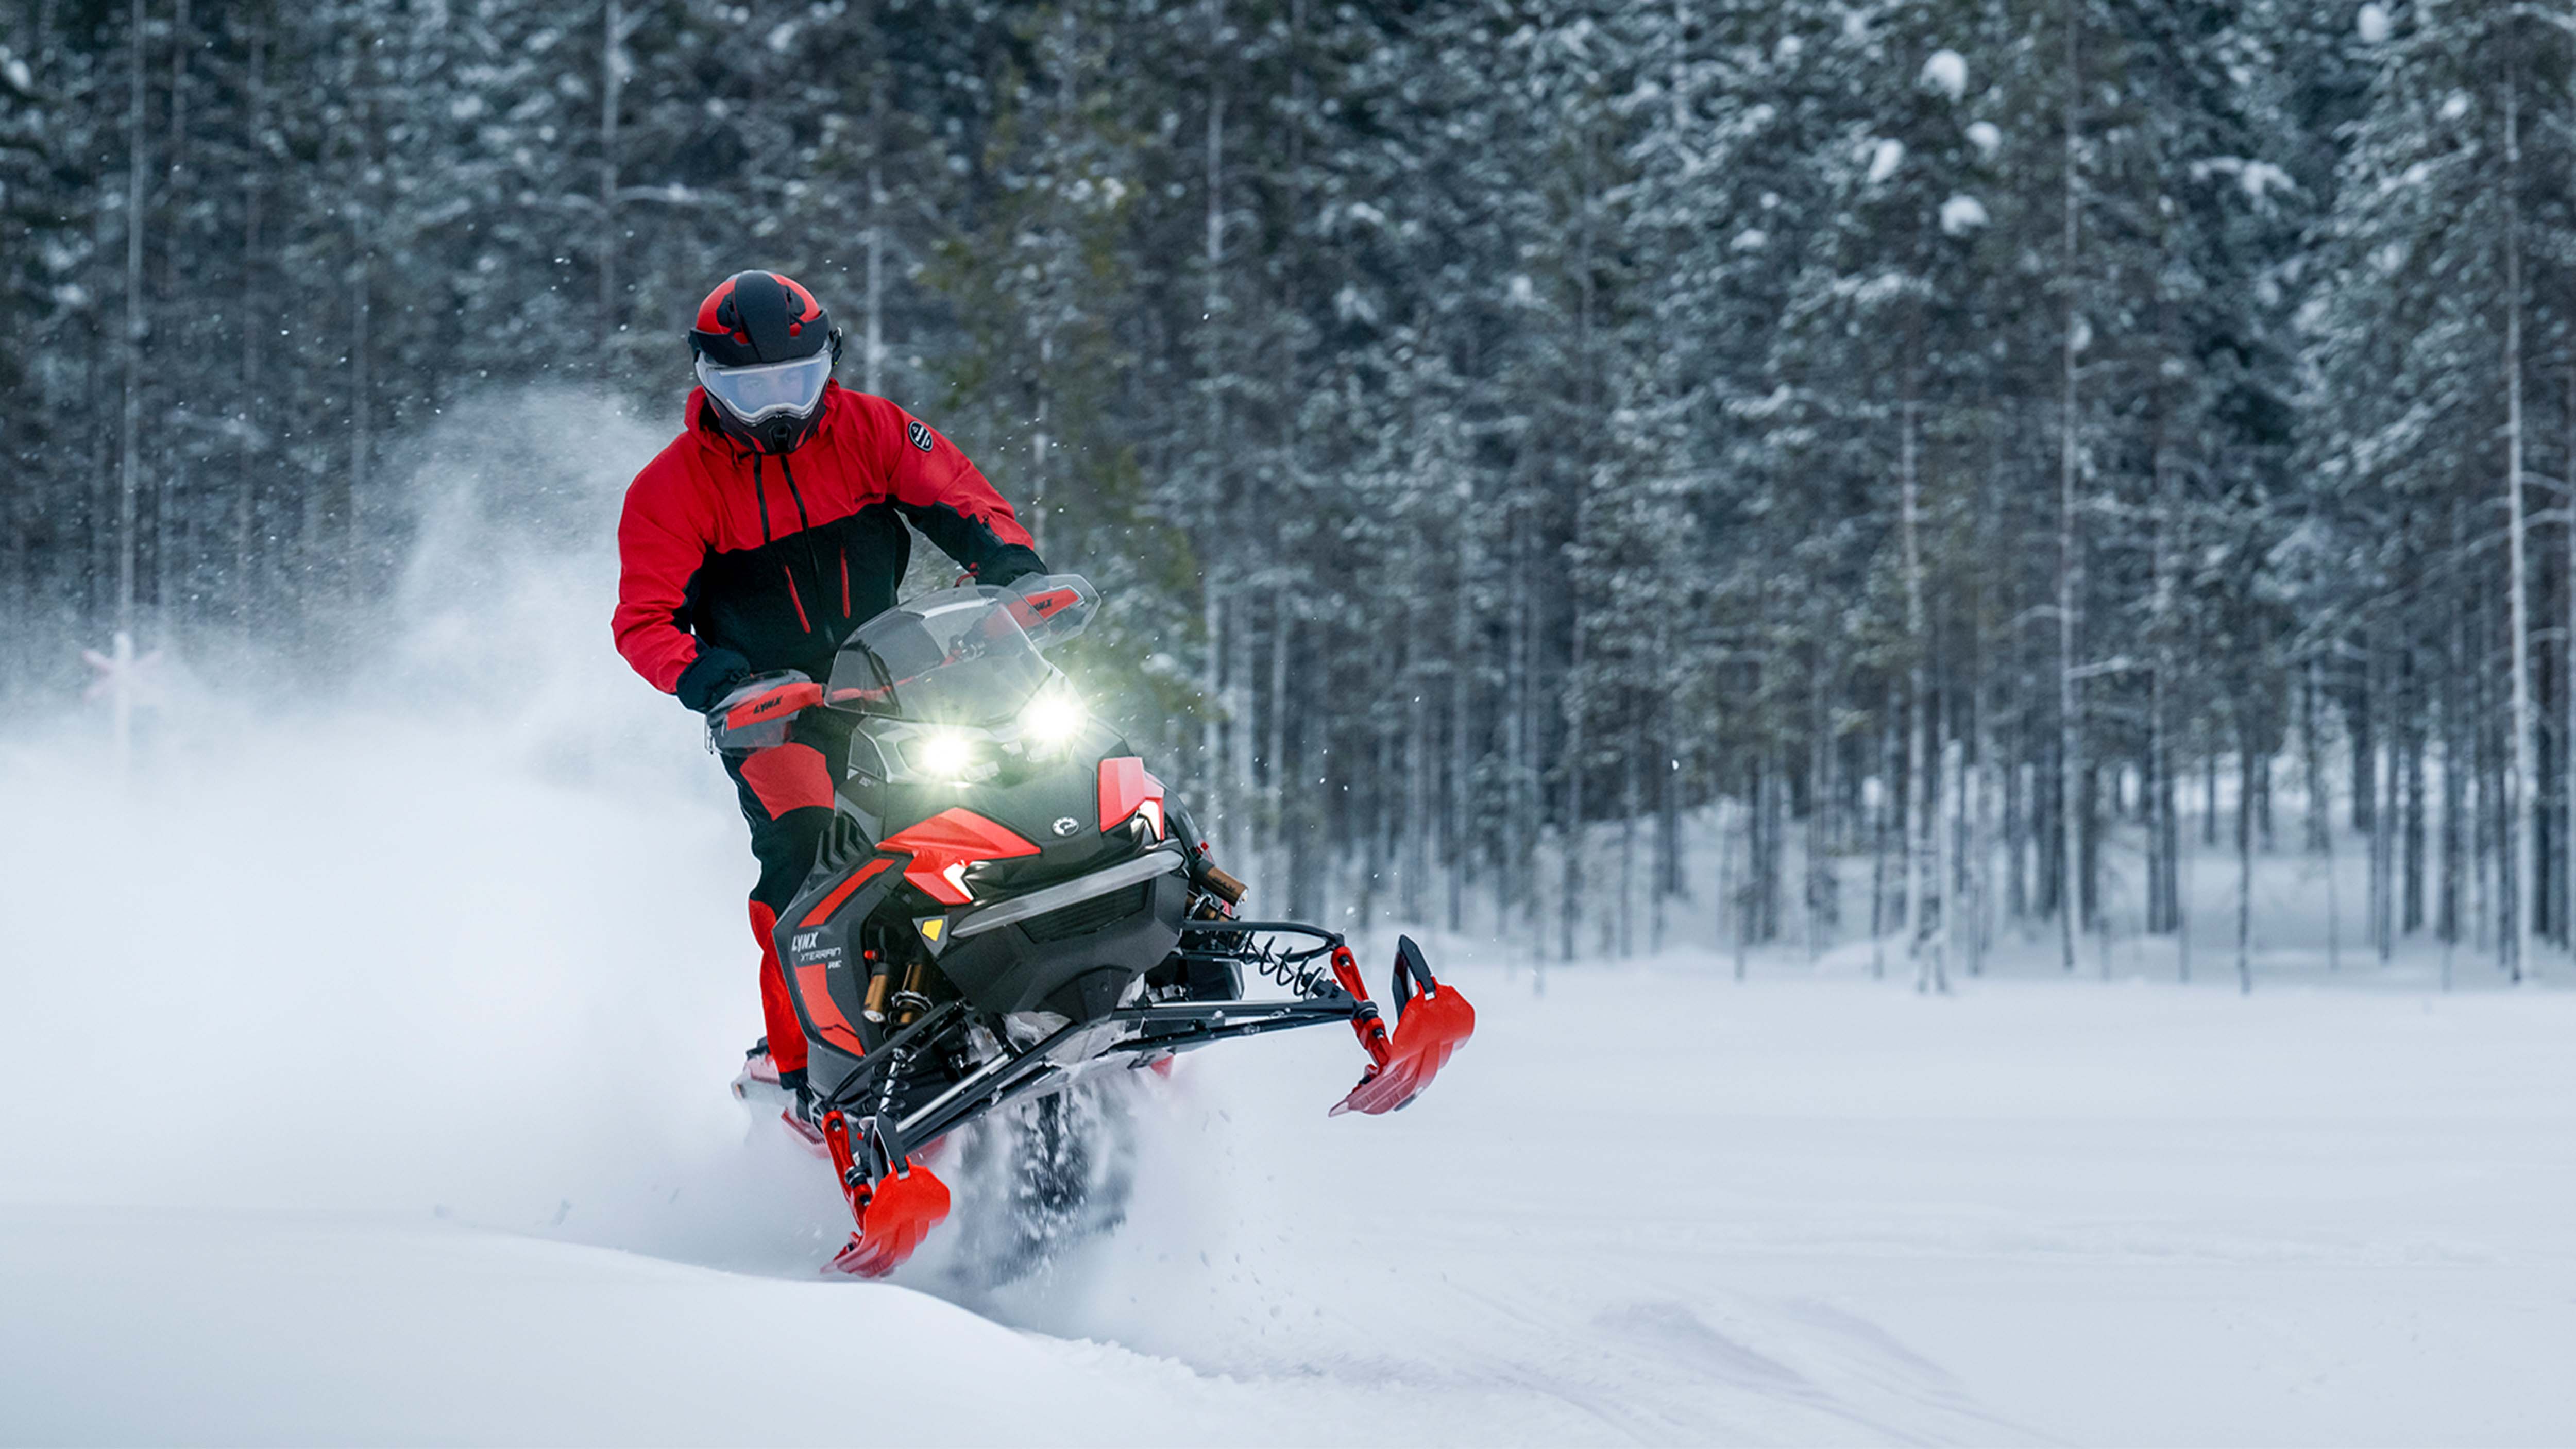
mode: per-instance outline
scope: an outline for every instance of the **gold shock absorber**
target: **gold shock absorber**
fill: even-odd
[[[902,989],[894,998],[897,1026],[909,1025],[929,1004],[923,992],[929,965],[926,959],[916,955],[906,968]]]
[[[881,1023],[885,1020],[886,1001],[892,978],[887,963],[877,957],[877,953],[870,951],[868,964],[870,969],[863,1004],[863,1014],[870,1022]]]

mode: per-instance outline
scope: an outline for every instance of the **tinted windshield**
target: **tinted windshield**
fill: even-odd
[[[997,588],[967,587],[925,595],[869,621],[848,639],[836,657],[826,693],[830,705],[873,715],[916,721],[976,725],[998,722],[1020,709],[1052,673],[1008,607],[1016,596]]]

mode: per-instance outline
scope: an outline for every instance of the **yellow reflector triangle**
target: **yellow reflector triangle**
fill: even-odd
[[[934,917],[923,920],[918,923],[919,930],[925,941],[935,943],[940,940],[945,924],[945,917]]]

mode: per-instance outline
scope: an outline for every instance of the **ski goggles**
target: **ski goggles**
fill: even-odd
[[[780,415],[806,416],[815,408],[830,377],[833,359],[829,347],[811,356],[780,363],[718,368],[701,355],[696,362],[696,375],[708,394],[742,424],[754,424]]]

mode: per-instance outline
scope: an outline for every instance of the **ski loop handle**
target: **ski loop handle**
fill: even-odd
[[[1346,949],[1335,949],[1334,975],[1357,1000],[1352,1022],[1372,1060],[1358,1085],[1331,1111],[1333,1115],[1354,1111],[1375,1115],[1401,1109],[1416,1099],[1455,1052],[1473,1035],[1474,1010],[1454,988],[1442,988],[1431,974],[1416,942],[1401,936],[1392,983],[1400,1020],[1392,1037],[1367,1001],[1355,962]]]

